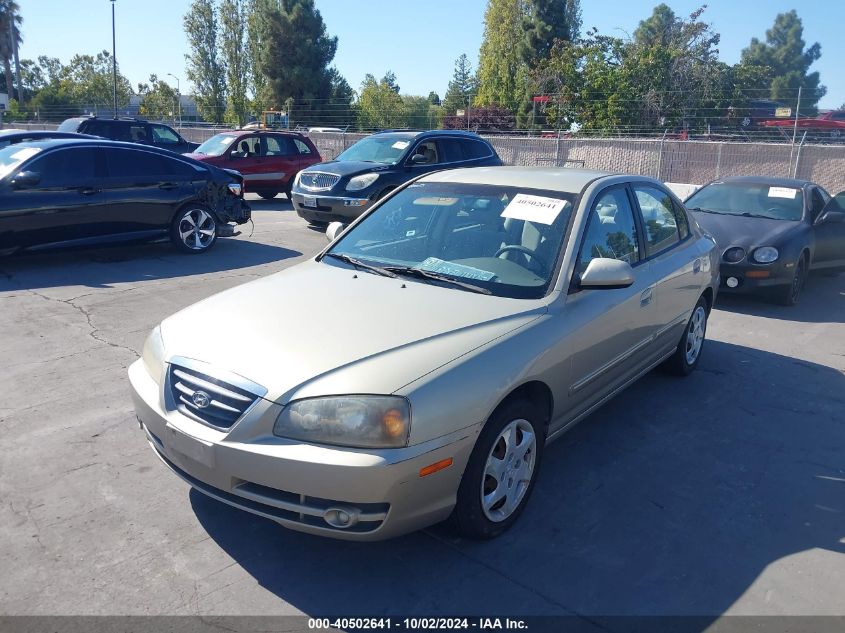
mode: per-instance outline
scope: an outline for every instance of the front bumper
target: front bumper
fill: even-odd
[[[772,288],[781,287],[791,284],[794,271],[794,263],[776,262],[768,265],[754,264],[744,262],[737,264],[731,264],[722,262],[720,266],[720,273],[721,279],[719,292],[729,294],[744,294],[765,291]],[[729,280],[735,280],[735,285]]]
[[[231,505],[271,519],[294,530],[341,539],[369,541],[390,538],[431,525],[448,517],[455,503],[458,485],[481,425],[475,425],[435,440],[402,449],[384,450],[345,449],[284,440],[265,431],[278,414],[281,406],[260,398],[228,432],[212,428],[165,407],[165,389],[151,377],[140,359],[128,369],[136,415],[150,445],[164,464],[198,491]],[[448,458],[455,460],[450,467],[425,477],[418,476],[421,468]],[[339,510],[354,518],[351,524],[340,528],[335,520]]]
[[[348,223],[360,217],[375,201],[367,197],[337,196],[320,195],[319,193],[312,194],[298,191],[293,191],[291,195],[292,203],[299,216],[311,222],[327,222],[338,221]],[[312,199],[316,206],[305,206],[304,202],[308,198]]]

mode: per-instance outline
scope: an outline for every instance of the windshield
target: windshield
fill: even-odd
[[[691,196],[685,204],[689,209],[729,215],[743,215],[783,220],[797,221],[802,219],[804,202],[801,188],[776,186],[754,183],[738,183],[718,182],[706,186]]]
[[[16,144],[0,149],[0,179],[4,178],[11,173],[24,161],[40,152],[42,148],[29,146],[22,146]]]
[[[200,145],[193,153],[211,156],[219,156],[223,154],[237,136],[230,134],[219,134],[212,137]]]
[[[539,298],[544,296],[551,282],[572,211],[575,194],[525,188],[475,184],[417,182],[395,194],[342,237],[328,252],[327,264],[377,267],[383,273],[408,277],[413,281],[443,285],[459,291],[476,291],[503,297],[522,298]]]
[[[412,141],[412,139],[393,136],[370,136],[359,141],[337,156],[336,160],[343,161],[358,161],[373,162],[385,164],[396,164],[400,159]]]

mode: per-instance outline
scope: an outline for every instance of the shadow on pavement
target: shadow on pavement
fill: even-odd
[[[721,615],[743,596],[763,571],[785,557],[816,548],[845,553],[843,514],[845,510],[845,459],[841,450],[845,424],[845,376],[836,369],[732,344],[708,341],[699,370],[684,380],[653,372],[548,448],[534,495],[517,525],[497,540],[481,543],[458,539],[444,525],[381,543],[347,543],[296,533],[191,491],[190,500],[196,516],[211,537],[263,587],[309,615],[444,614]],[[826,573],[810,574],[803,587],[778,586],[776,565],[768,571],[776,602],[779,592],[804,592],[811,604],[815,583],[827,590]],[[758,612],[768,612],[762,597],[748,599]],[[296,492],[295,481],[283,485]]]
[[[148,244],[123,245],[12,256],[0,259],[0,292],[24,288],[30,289],[80,285],[95,288],[107,288],[114,284],[181,277],[219,272],[228,272],[299,256],[302,252],[243,239],[219,239],[209,252],[197,255],[180,254],[167,242]]]
[[[779,305],[768,296],[746,295],[731,295],[722,292],[718,297],[715,306],[719,309],[736,313],[789,321],[812,323],[845,323],[845,274],[837,276],[810,275],[797,305],[790,307]]]

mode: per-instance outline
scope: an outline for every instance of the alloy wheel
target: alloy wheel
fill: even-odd
[[[696,307],[691,319],[687,332],[685,354],[685,358],[688,365],[692,365],[696,362],[701,350],[705,336],[706,318],[706,310],[700,305]]]
[[[179,222],[178,231],[180,238],[185,246],[192,250],[203,250],[209,247],[214,240],[216,228],[216,223],[213,217],[209,213],[202,209],[192,209],[185,213]]]

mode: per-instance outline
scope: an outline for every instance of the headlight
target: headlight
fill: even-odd
[[[346,191],[360,191],[372,185],[378,178],[379,174],[375,173],[371,173],[353,177],[346,186]]]
[[[741,261],[745,256],[745,250],[740,247],[731,247],[726,250],[723,255],[724,262],[733,263],[737,263]]]
[[[161,335],[160,326],[156,326],[147,338],[143,348],[142,357],[144,365],[149,375],[159,382],[163,371],[165,352],[163,340]]]
[[[775,247],[765,247],[757,248],[753,253],[752,258],[758,263],[771,263],[777,260],[779,256],[779,252]]]
[[[410,404],[405,398],[392,396],[350,395],[307,399],[293,402],[287,405],[278,416],[273,431],[276,436],[303,441],[363,448],[395,448],[407,446],[410,427]]]

